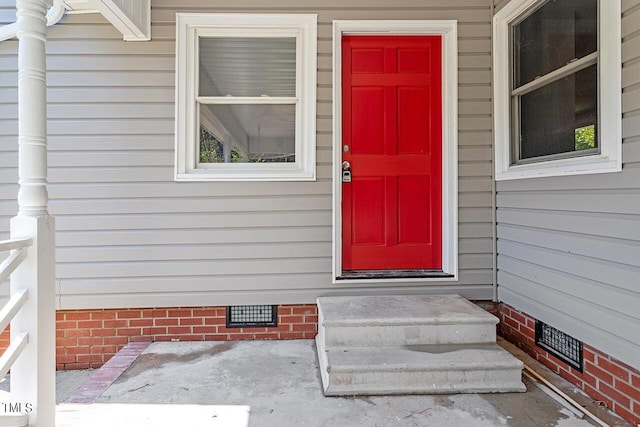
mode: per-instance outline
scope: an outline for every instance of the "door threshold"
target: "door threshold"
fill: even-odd
[[[455,276],[451,274],[446,273],[441,270],[350,270],[348,271],[343,271],[341,276],[340,276],[335,279],[340,280],[365,279],[391,279],[414,278],[450,278]]]

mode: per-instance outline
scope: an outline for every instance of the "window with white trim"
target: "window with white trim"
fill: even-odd
[[[317,16],[309,14],[188,14],[177,13],[176,112],[176,180],[195,181],[216,180],[225,181],[315,180],[315,137]]]
[[[496,180],[620,171],[621,167],[621,103],[620,0],[513,0],[494,17],[494,71],[496,170]]]

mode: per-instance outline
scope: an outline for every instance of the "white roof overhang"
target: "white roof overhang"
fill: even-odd
[[[125,41],[147,41],[151,39],[151,0],[139,0],[135,1],[127,0],[60,0],[68,13],[92,13],[99,12],[117,29],[122,33]]]
[[[147,41],[151,39],[151,0],[53,0],[53,5],[47,14],[47,26],[55,25],[61,19],[65,12],[72,14],[83,13],[100,13],[117,29],[123,34],[124,41]],[[0,41],[16,37],[17,24],[13,23],[0,27]]]

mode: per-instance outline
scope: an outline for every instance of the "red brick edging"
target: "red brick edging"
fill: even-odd
[[[130,343],[125,346],[114,356],[100,368],[93,373],[85,382],[68,397],[65,403],[92,403],[122,374],[150,344],[150,342],[137,342]]]

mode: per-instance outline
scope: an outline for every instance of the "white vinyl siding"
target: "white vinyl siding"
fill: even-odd
[[[367,293],[459,293],[471,299],[490,299],[493,295],[492,226],[491,6],[488,0],[399,0],[390,7],[388,1],[233,0],[205,1],[158,0],[152,2],[152,41],[136,43],[123,42],[121,34],[98,15],[66,15],[61,23],[49,29],[48,55],[49,147],[51,212],[57,217],[57,282],[60,308],[247,304],[264,303],[312,303],[317,295]],[[459,111],[459,282],[332,284],[332,23],[333,19],[458,19]],[[316,182],[174,182],[175,12],[318,13],[317,137]],[[7,236],[10,217],[16,214],[17,76],[16,41],[0,42],[0,238]]]
[[[509,0],[492,0],[494,5],[494,11],[497,12],[509,2]]]
[[[497,182],[498,269],[499,299],[540,319],[634,367],[640,367],[640,289],[640,73],[634,71],[640,61],[640,0],[622,1],[622,154],[623,168],[622,173],[550,178],[542,178]]]

